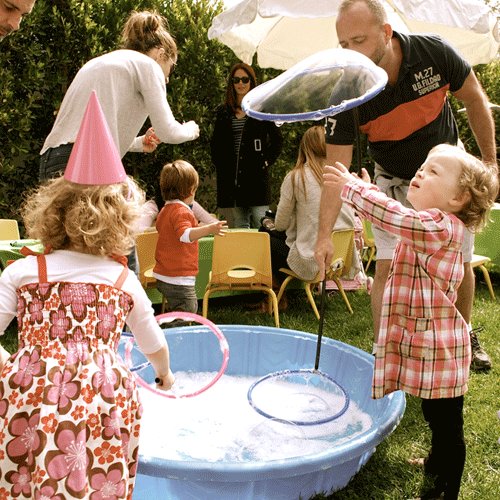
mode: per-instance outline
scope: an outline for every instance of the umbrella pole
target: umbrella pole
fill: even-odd
[[[320,356],[322,335],[323,331],[324,315],[325,302],[326,290],[326,271],[325,276],[322,283],[321,299],[320,306],[320,313],[318,334],[317,349],[316,353],[315,370],[316,372],[318,369]]]
[[[360,145],[361,140],[359,120],[359,116],[358,107],[351,108],[354,116],[354,120],[356,135],[356,147],[357,169],[357,173],[360,178],[362,174],[361,155],[361,143]]]

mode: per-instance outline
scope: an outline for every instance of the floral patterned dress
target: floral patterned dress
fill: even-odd
[[[129,270],[125,268],[114,286],[103,284],[60,282],[47,283],[45,256],[38,256],[39,282],[22,286],[18,291],[19,350],[6,363],[0,379],[0,499],[17,498],[64,500],[76,498],[89,498],[93,500],[131,499],[137,466],[139,431],[142,408],[134,379],[119,359],[116,350],[126,316],[133,306],[132,298],[121,289]]]

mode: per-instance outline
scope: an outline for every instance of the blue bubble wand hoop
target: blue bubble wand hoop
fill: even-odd
[[[352,114],[353,125],[356,131],[358,173],[361,177],[361,155],[358,106],[368,101],[383,90],[388,80],[387,73],[365,56],[352,50],[342,49],[329,49],[310,56],[275,78],[253,89],[243,97],[242,108],[248,116],[261,120],[273,121],[277,124],[297,121],[326,119],[326,135],[334,130],[336,123],[333,115],[350,110]],[[286,370],[267,375],[253,383],[247,394],[250,405],[259,413],[267,418],[297,425],[315,425],[327,423],[343,415],[348,409],[350,398],[342,386],[328,375],[319,371],[319,363],[323,328],[327,273],[325,273],[321,294],[321,307],[315,369]],[[320,396],[307,392],[307,397],[301,399],[309,417],[292,419],[278,414],[280,409],[273,405],[272,397],[276,395],[276,388],[266,400],[264,388],[267,382],[287,382],[304,387],[308,390],[311,386],[322,387],[322,394],[335,395],[337,404],[329,404]],[[344,404],[338,404],[339,398]]]
[[[326,272],[322,283],[320,309],[320,314],[315,364],[314,369],[282,370],[265,376],[253,383],[249,389],[247,395],[248,400],[253,409],[263,416],[274,421],[301,426],[319,425],[328,423],[342,416],[348,409],[350,402],[350,398],[343,386],[327,374],[319,371],[319,366],[324,320],[327,274]],[[309,412],[307,407],[301,417],[308,417],[298,419],[279,417],[262,408],[262,404],[257,404],[254,392],[260,388],[265,381],[274,381],[300,383],[306,388],[310,386],[319,387],[326,392],[343,398],[343,404],[334,410],[324,399],[317,395],[307,392],[303,393],[306,397],[301,402],[311,408]],[[263,398],[263,405],[267,403]]]

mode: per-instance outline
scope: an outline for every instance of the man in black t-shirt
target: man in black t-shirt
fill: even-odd
[[[487,99],[471,67],[447,42],[437,35],[405,35],[393,32],[383,6],[379,0],[344,0],[339,9],[336,26],[338,38],[341,46],[364,54],[388,73],[388,83],[384,91],[358,108],[361,131],[367,134],[369,143],[368,152],[376,163],[374,182],[388,195],[405,203],[407,185],[434,145],[445,142],[458,144],[458,129],[447,99],[448,90],[464,104],[484,162],[496,163],[495,129]],[[345,112],[326,119],[327,165],[334,165],[337,161],[347,166],[351,164],[355,132],[352,113]],[[395,242],[374,227],[377,255],[376,270],[371,295],[372,311],[374,326],[374,349],[376,349],[383,292],[391,263]],[[319,232],[315,256],[321,271],[331,262],[332,255],[331,232],[342,202],[333,197],[331,188],[325,187],[322,193]],[[464,248],[464,278],[458,293],[457,308],[470,325],[475,281],[470,261],[473,251],[473,235],[468,240],[468,249]],[[474,337],[473,348],[473,368],[489,368],[492,362]]]

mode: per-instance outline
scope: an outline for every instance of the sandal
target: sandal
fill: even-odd
[[[430,461],[431,453],[425,458],[407,459],[408,463],[416,467],[425,469],[425,473],[429,475],[437,475],[438,473],[436,467],[435,461]]]
[[[419,458],[415,459],[407,459],[408,463],[409,463],[414,466],[421,468],[424,468],[426,463],[426,459],[424,458]]]

